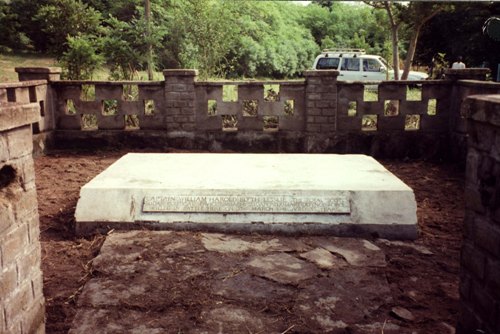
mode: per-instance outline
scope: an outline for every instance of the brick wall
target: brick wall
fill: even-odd
[[[464,238],[461,254],[460,294],[461,302],[461,312],[456,332],[460,334],[473,333],[500,333],[500,95],[470,96],[465,103],[465,109],[468,120],[468,144],[465,197],[466,201],[466,212]]]
[[[191,132],[195,130],[195,112],[194,108],[195,100],[195,89],[194,85],[197,74],[197,70],[164,70],[165,84],[165,95],[168,130],[173,131],[184,131]]]
[[[12,103],[0,103],[0,333],[44,333],[44,300],[42,290],[42,274],[40,269],[41,253],[39,238],[39,223],[35,181],[34,165],[32,156],[33,146],[32,141],[31,124],[37,122],[40,117],[39,103],[20,104]]]

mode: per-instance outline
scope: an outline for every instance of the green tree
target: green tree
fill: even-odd
[[[218,1],[214,0],[186,0],[177,4],[174,9],[174,14],[172,22],[172,37],[176,38],[179,46],[177,58],[181,65],[186,67],[199,69],[200,77],[205,78],[216,75],[220,75],[224,68],[225,56],[229,49],[233,48],[236,38],[237,29],[234,19],[233,11],[235,7],[235,2],[223,0]]]
[[[406,28],[410,33],[409,45],[404,64],[404,70],[401,79],[406,80],[408,76],[414,57],[420,33],[425,24],[426,24],[439,13],[446,10],[451,10],[454,6],[444,3],[417,2],[413,2],[401,12],[401,17],[406,23]]]
[[[56,54],[62,54],[67,47],[66,41],[68,36],[87,35],[98,35],[100,30],[101,16],[99,12],[78,0],[51,0],[46,4],[41,6],[32,20],[39,25],[40,30],[44,33],[47,40],[47,48]]]
[[[96,40],[90,36],[85,35],[83,36],[77,36],[73,37],[69,36],[67,41],[68,49],[63,54],[60,60],[62,66],[64,70],[63,76],[65,79],[76,80],[87,80],[92,78],[94,72],[103,64],[104,60],[103,56],[98,53],[98,48]]]
[[[13,9],[9,2],[5,0],[0,0],[0,46],[12,49],[17,50],[27,49],[32,47],[31,41],[26,34],[21,28],[21,25],[19,21],[19,14],[13,11]]]
[[[500,43],[483,34],[482,28],[487,18],[500,14],[500,3],[496,2],[482,2],[478,3],[464,2],[464,3],[454,3],[454,10],[439,12],[422,30],[422,36],[419,40],[415,58],[422,63],[430,63],[432,58],[439,52],[446,54],[446,60],[451,63],[456,60],[457,56],[462,56],[467,67],[472,67],[487,66],[495,73],[500,62],[499,58],[500,50]],[[450,30],[449,27],[455,27]]]

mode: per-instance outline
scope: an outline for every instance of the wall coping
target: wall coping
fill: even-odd
[[[27,81],[22,81],[14,82],[0,83],[0,88],[18,88],[36,86],[45,85],[49,82],[46,80],[31,80]]]
[[[485,80],[487,76],[491,71],[487,68],[476,68],[454,69],[448,68],[444,70],[445,78],[448,79],[453,80],[468,79]]]
[[[165,77],[184,76],[190,77],[194,76],[198,76],[198,70],[194,69],[167,69],[162,71]]]
[[[51,85],[93,85],[112,86],[127,85],[154,86],[162,86],[165,81],[108,81],[86,80],[57,80],[55,81],[51,81]]]
[[[492,94],[488,95],[472,95],[466,98],[466,116],[471,119],[478,122],[487,123],[491,124],[495,126],[500,126],[500,94]]]
[[[59,67],[15,67],[15,71],[18,73],[25,73],[48,74],[58,74],[62,73],[62,69]]]
[[[232,81],[228,80],[222,81],[197,81],[194,85],[201,86],[210,86],[233,85],[257,86],[266,85],[270,85],[277,84],[285,86],[297,86],[304,85],[305,81],[304,79],[298,79],[294,80],[289,80],[285,81],[277,80],[255,81]]]
[[[304,77],[336,77],[339,75],[339,71],[335,70],[307,70],[303,72]]]
[[[40,121],[40,111],[38,103],[32,103],[24,104],[26,103],[6,102],[2,102],[0,105],[0,131],[4,131],[15,128],[31,124]]]
[[[500,88],[500,82],[486,81],[479,80],[461,79],[463,80],[458,80],[459,85],[466,86],[475,86],[475,87],[479,86],[489,88]]]

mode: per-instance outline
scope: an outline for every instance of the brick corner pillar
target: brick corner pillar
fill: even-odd
[[[163,71],[165,79],[166,120],[167,122],[167,131],[179,134],[193,133],[195,130],[195,84],[198,74],[198,70],[188,69],[168,69]]]
[[[38,121],[40,115],[38,103],[21,104],[17,103],[5,103],[0,105],[0,333],[28,333],[43,334],[45,330],[45,304],[43,294],[43,285],[41,267],[41,248],[39,238],[40,232],[34,166],[32,155],[33,148],[31,128],[31,123]]]
[[[60,80],[60,76],[62,71],[60,67],[16,67],[15,70],[18,74],[19,81],[43,80],[51,81],[55,81]]]
[[[335,70],[328,70],[316,71],[313,70],[309,71],[305,71],[304,74],[306,85],[305,101],[306,107],[306,143],[305,152],[323,152],[328,150],[329,137],[336,132],[337,110],[337,79],[339,72]]]
[[[466,101],[468,105],[467,120],[468,146],[466,172],[464,237],[461,250],[460,287],[460,313],[457,326],[457,334],[480,333],[500,333],[500,95],[477,95],[469,97]]]
[[[51,82],[60,80],[62,69],[59,67],[16,67],[15,70],[18,74],[19,81],[29,84],[33,84],[29,91],[30,102],[38,102],[40,105],[40,110],[41,116],[40,120],[32,124],[34,147],[34,151],[35,155],[42,154],[50,147],[54,146],[53,132],[56,128],[56,117],[55,115],[57,95],[55,89],[51,86]],[[40,84],[39,80],[44,80],[47,82]]]

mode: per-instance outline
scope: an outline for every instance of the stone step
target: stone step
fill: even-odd
[[[406,333],[394,322],[387,319],[394,302],[385,273],[385,254],[376,244],[362,239],[327,237],[298,237],[248,235],[234,236],[221,234],[165,231],[130,231],[110,233],[93,263],[94,277],[87,283],[78,299],[78,309],[70,333],[284,333],[290,327],[294,333],[323,333],[351,331],[358,333]]]

